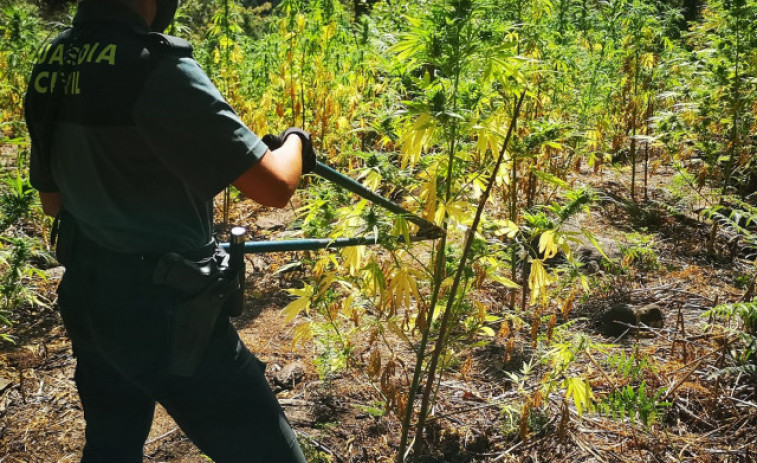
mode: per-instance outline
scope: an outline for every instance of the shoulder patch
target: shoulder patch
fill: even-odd
[[[192,45],[187,41],[181,38],[153,32],[148,34],[148,38],[153,44],[158,45],[163,52],[169,52],[187,56],[191,56],[193,51]]]

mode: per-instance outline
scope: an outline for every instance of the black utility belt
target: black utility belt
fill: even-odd
[[[122,265],[137,264],[149,266],[155,265],[170,253],[156,252],[128,252],[116,251],[101,245],[81,231],[76,221],[70,213],[62,209],[54,220],[49,243],[55,248],[56,258],[63,267],[70,263],[74,256],[80,256],[96,261],[117,262]],[[177,253],[190,261],[201,263],[206,262],[217,254],[220,248],[214,240],[205,245]]]
[[[243,298],[240,281],[243,276],[239,274],[242,269],[233,268],[230,264],[230,257],[228,253],[214,242],[212,255],[198,259],[191,259],[182,254],[170,252],[161,256],[155,264],[152,279],[154,284],[171,288],[176,291],[180,299],[185,301],[197,299],[201,299],[209,304],[221,304],[224,314],[231,316],[238,316],[242,311]]]

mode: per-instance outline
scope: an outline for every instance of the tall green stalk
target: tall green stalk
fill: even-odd
[[[445,219],[441,225],[444,232],[437,245],[437,250],[434,259],[434,267],[431,298],[428,308],[427,318],[425,324],[427,328],[423,331],[420,343],[416,351],[416,362],[411,386],[408,395],[407,405],[403,419],[401,437],[397,460],[400,463],[404,461],[404,455],[407,448],[407,442],[414,409],[413,405],[417,391],[420,385],[420,381],[423,368],[423,362],[430,333],[430,328],[433,321],[434,310],[438,302],[441,290],[441,284],[446,276],[446,253],[447,235],[449,224]],[[450,152],[454,153],[457,142],[457,131],[455,127],[450,138]],[[452,182],[452,163],[450,161],[446,177],[447,185],[450,186]],[[451,188],[447,187],[445,194],[445,201],[449,201],[451,194]]]
[[[230,14],[229,9],[229,0],[223,0],[223,8],[224,10],[222,23],[224,32],[225,45],[223,50],[224,84],[225,90],[228,96],[229,87],[228,77],[230,57],[229,52],[230,46],[229,48],[230,25],[229,18]],[[229,215],[231,204],[231,187],[227,186],[224,190],[223,207],[223,224],[228,227],[229,219]]]
[[[631,122],[632,126],[632,132],[630,149],[631,165],[631,182],[630,191],[632,201],[635,201],[636,167],[636,161],[637,155],[636,148],[637,142],[636,138],[637,130],[637,99],[639,72],[639,61],[640,59],[638,50],[636,50],[634,57],[634,80],[631,98],[632,110]]]
[[[419,388],[425,354],[431,329],[435,307],[438,302],[441,290],[441,285],[446,276],[446,254],[447,234],[449,222],[443,218],[442,225],[444,233],[438,244],[438,250],[434,258],[434,271],[431,300],[427,311],[426,328],[423,332],[420,344],[416,352],[416,364],[414,369],[413,380],[408,395],[407,405],[402,425],[402,432],[397,461],[401,463],[404,459],[410,425],[412,421],[414,403],[416,392]],[[448,140],[448,166],[445,178],[445,205],[452,197],[453,170],[458,140],[458,123],[454,120]],[[458,111],[456,106],[460,77],[460,67],[458,67],[452,91],[452,99],[454,107],[453,113]]]
[[[515,107],[504,142],[484,192],[479,199],[477,210],[472,224],[468,230],[463,250],[450,291],[446,307],[441,320],[439,332],[431,358],[426,380],[419,418],[415,431],[416,439],[414,448],[416,457],[421,454],[422,446],[422,437],[430,403],[431,393],[434,388],[437,367],[442,350],[444,346],[451,315],[457,298],[457,294],[477,230],[486,204],[491,194],[501,164],[503,160],[519,115],[522,104],[526,94],[525,89],[521,94]]]
[[[403,418],[400,445],[397,456],[397,463],[404,461],[408,441],[409,431],[413,416],[416,393],[420,386],[424,360],[433,321],[434,311],[440,297],[442,283],[446,276],[446,251],[449,222],[443,216],[442,221],[442,227],[445,233],[439,241],[437,250],[434,258],[434,267],[431,297],[425,322],[426,329],[422,333],[421,340],[416,352],[416,364],[414,370],[412,383],[409,390],[405,414]],[[450,97],[446,101],[452,101],[452,113],[458,113],[458,95],[461,75],[463,67],[462,62],[466,57],[461,56],[460,44],[461,26],[459,20],[455,20],[447,24],[445,19],[445,27],[451,28],[453,32],[448,38],[454,46],[451,55],[446,57],[446,62],[444,67],[453,71],[453,83]],[[452,198],[452,190],[455,155],[459,142],[459,121],[455,118],[446,118],[449,123],[447,143],[448,151],[447,171],[445,177],[445,189],[444,200],[446,205]]]

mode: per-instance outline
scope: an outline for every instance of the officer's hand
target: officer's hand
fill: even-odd
[[[283,142],[282,138],[278,135],[271,134],[267,134],[262,137],[262,141],[266,144],[271,151],[277,150],[283,146]]]
[[[279,149],[290,135],[296,135],[301,138],[302,146],[302,173],[303,175],[312,171],[315,167],[317,161],[312,142],[312,137],[310,133],[302,129],[296,127],[292,127],[283,132],[281,135],[276,135],[268,134],[262,137],[262,141],[272,150]]]

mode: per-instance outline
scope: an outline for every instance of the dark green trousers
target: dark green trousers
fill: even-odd
[[[62,316],[77,358],[75,379],[83,407],[86,423],[86,440],[82,461],[86,463],[142,462],[143,446],[150,429],[156,401],[162,405],[191,440],[217,463],[255,462],[276,463],[304,463],[305,459],[291,428],[263,374],[265,366],[243,345],[226,315],[219,317],[198,373],[190,378],[172,376],[167,369],[175,297],[170,290],[151,284],[154,263],[139,256],[117,256],[87,245],[76,249],[58,290]]]

